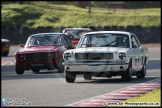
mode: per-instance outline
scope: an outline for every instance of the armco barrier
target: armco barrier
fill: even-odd
[[[111,26],[111,30],[115,31],[119,31],[119,30],[118,26]]]
[[[109,26],[104,26],[103,29],[105,31],[111,31],[111,27]]]
[[[126,26],[125,30],[129,32],[130,32],[134,33],[135,31],[134,26]]]
[[[97,31],[102,31],[103,30],[102,26],[98,26],[96,27]]]
[[[92,30],[93,31],[98,31],[96,27],[94,26],[89,26],[88,28]]]
[[[126,31],[124,26],[119,26],[118,29],[120,31]]]
[[[144,44],[145,43],[162,43],[160,42],[161,38],[161,26],[157,27],[156,26],[150,27],[132,26],[125,26],[127,27],[121,26],[103,26],[105,27],[97,26],[98,27],[92,26],[85,26],[82,28],[89,28],[94,30],[92,31],[115,31],[117,30],[122,31],[126,31],[131,32],[137,35],[138,39],[139,39],[140,43]],[[16,26],[13,27],[1,26],[1,38],[6,38],[10,40],[11,40],[11,44],[14,45],[25,44],[25,43],[27,40],[28,36],[33,34],[47,32],[62,32],[63,29],[67,27],[54,28],[50,26],[46,27],[42,27],[32,28]]]

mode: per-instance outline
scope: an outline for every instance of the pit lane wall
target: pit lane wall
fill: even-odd
[[[138,38],[141,44],[152,43],[161,43],[161,26],[157,27],[156,26],[150,27],[132,26],[125,26],[127,27],[120,26],[122,27],[114,26],[106,26],[102,27],[98,26],[97,27],[93,26],[84,26],[84,28],[89,28],[93,30],[94,31],[126,31],[131,32],[137,35]],[[28,36],[36,33],[53,32],[62,32],[63,29],[67,27],[54,28],[50,26],[48,27],[42,27],[32,28],[17,26],[13,27],[1,26],[1,38],[6,38],[10,40],[11,40],[11,45],[14,45],[25,44],[27,40]]]

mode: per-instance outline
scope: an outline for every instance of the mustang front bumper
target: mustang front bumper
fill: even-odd
[[[65,65],[65,69],[68,71],[75,72],[108,72],[112,71],[116,72],[121,71],[125,71],[128,67],[128,63],[123,62],[119,61],[115,61],[113,62],[70,62],[72,63],[66,62],[61,63],[64,65]]]

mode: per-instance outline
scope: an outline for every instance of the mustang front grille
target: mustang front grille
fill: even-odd
[[[75,55],[75,59],[78,60],[98,60],[109,59],[113,59],[113,53],[76,53]]]

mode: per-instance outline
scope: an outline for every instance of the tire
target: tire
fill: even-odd
[[[38,74],[40,70],[41,69],[32,69],[33,73]]]
[[[126,71],[122,72],[121,76],[123,81],[130,81],[132,77],[132,61],[130,61],[128,67]]]
[[[74,83],[74,82],[76,78],[76,73],[71,72],[66,70],[67,69],[64,69],[65,73],[65,79],[67,83]]]
[[[146,74],[146,67],[147,69],[146,62],[146,58],[145,61],[143,65],[142,70],[138,72],[137,76],[136,74],[137,78],[144,78]]]
[[[17,74],[23,74],[25,70],[17,65],[16,63],[15,66],[15,70]]]
[[[59,72],[58,70],[59,73],[64,73],[64,65],[62,65],[63,61],[63,58],[61,58],[60,61],[56,62]]]
[[[84,79],[87,80],[91,80],[92,79],[92,75],[88,74],[83,74]]]
[[[2,53],[2,56],[8,56],[9,52],[10,51]]]

